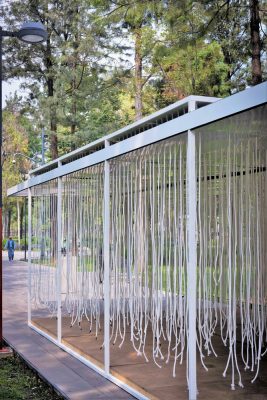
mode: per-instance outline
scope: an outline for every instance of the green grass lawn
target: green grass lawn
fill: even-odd
[[[38,375],[28,368],[26,364],[17,356],[14,356],[0,359],[0,400],[63,400],[63,398],[57,395],[54,390],[39,378]]]
[[[47,266],[52,267],[56,267],[56,259],[48,259],[42,258],[44,259],[38,258],[35,258],[31,259],[31,264],[34,264]]]

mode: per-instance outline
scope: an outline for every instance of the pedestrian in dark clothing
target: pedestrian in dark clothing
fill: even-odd
[[[10,237],[6,244],[5,248],[8,250],[8,257],[10,262],[14,260],[14,256],[15,244],[14,240],[12,240],[12,237]]]

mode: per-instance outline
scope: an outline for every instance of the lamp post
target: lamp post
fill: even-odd
[[[3,37],[16,37],[20,40],[26,43],[32,44],[41,43],[47,39],[47,32],[44,26],[39,22],[25,22],[22,26],[18,31],[8,31],[4,30],[0,27],[0,88],[0,248],[1,252],[0,263],[0,353],[10,352],[7,349],[3,348],[3,295],[2,286],[3,268],[2,245],[2,205],[3,201],[2,197],[2,134],[3,130],[2,121],[2,41]]]

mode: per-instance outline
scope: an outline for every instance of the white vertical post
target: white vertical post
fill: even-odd
[[[21,229],[20,224],[21,226],[20,221],[20,213],[19,200],[17,197],[17,224],[18,240],[18,244],[20,249],[20,243],[21,245],[20,238]]]
[[[31,322],[31,285],[32,287],[31,280],[32,269],[31,266],[31,257],[32,237],[32,199],[31,188],[29,188],[28,191],[28,324],[32,323]],[[25,241],[25,245],[26,247],[26,243]]]
[[[197,400],[197,384],[196,361],[196,346],[197,342],[196,331],[196,293],[197,263],[196,231],[197,216],[196,212],[197,208],[197,193],[196,170],[195,139],[195,134],[190,130],[188,131],[187,152],[187,215],[188,259],[187,288],[188,316],[188,368],[189,390],[189,400]],[[190,102],[188,106],[189,113],[195,109],[195,102]]]
[[[57,300],[57,339],[59,343],[61,343],[62,337],[62,328],[61,307],[61,279],[62,271],[61,273],[62,268],[61,267],[62,263],[61,256],[61,252],[62,220],[62,178],[60,177],[58,178],[57,195],[57,272],[56,286]],[[61,167],[61,162],[58,162],[58,167]]]
[[[110,250],[110,170],[109,161],[105,161],[104,166],[104,366],[105,374],[109,376],[110,370],[110,270],[109,266]],[[109,147],[109,142],[105,139],[105,147]]]

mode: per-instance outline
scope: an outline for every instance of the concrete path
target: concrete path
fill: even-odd
[[[43,337],[31,329],[27,325],[27,265],[25,262],[15,261],[11,263],[8,262],[6,252],[3,252],[4,263],[3,265],[4,277],[3,281],[4,287],[3,304],[4,302],[4,338],[38,373],[61,393],[66,399],[77,400],[129,400],[134,398],[131,395],[110,382]],[[15,256],[17,259],[23,258],[23,254],[17,252]]]

